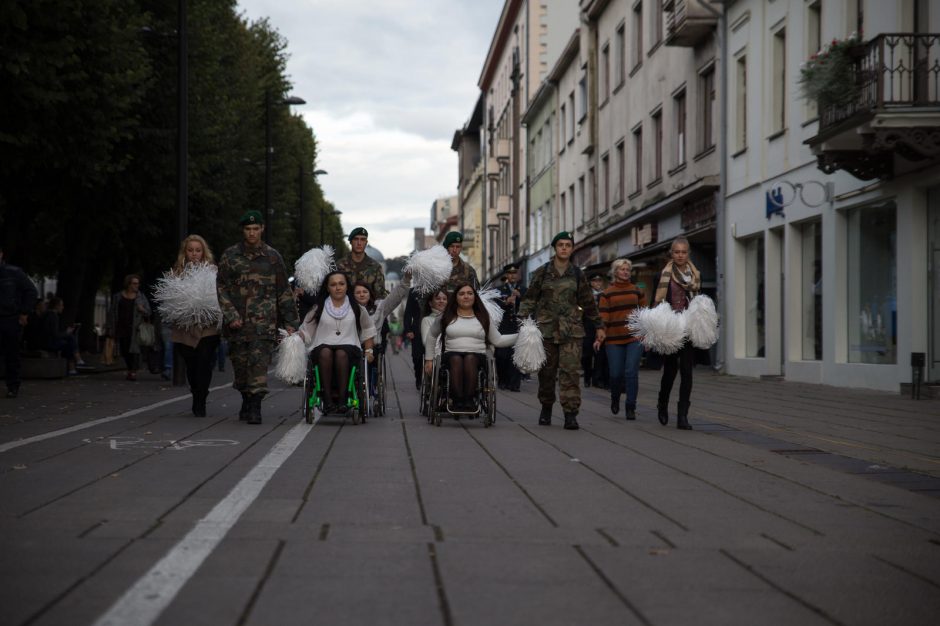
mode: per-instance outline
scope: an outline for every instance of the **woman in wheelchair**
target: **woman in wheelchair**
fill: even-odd
[[[485,307],[470,284],[461,283],[450,298],[444,312],[431,324],[430,335],[433,340],[442,334],[442,366],[448,368],[451,394],[451,406],[458,411],[475,412],[478,392],[478,372],[485,361],[488,347],[509,347],[515,343],[518,334],[501,335],[490,319]]]
[[[426,374],[430,377],[434,357],[438,356],[437,345],[436,340],[432,340],[430,336],[430,329],[433,322],[437,319],[447,306],[449,296],[446,288],[442,288],[426,297],[424,310],[426,313],[424,317],[421,321],[421,339],[424,349],[426,357],[425,368]],[[428,348],[433,343],[433,349]]]
[[[373,320],[365,309],[347,295],[348,287],[346,274],[335,270],[326,276],[316,298],[316,304],[308,313],[299,331],[307,344],[315,346],[312,357],[319,370],[321,385],[324,390],[323,405],[324,414],[345,411],[347,403],[347,385],[352,365],[359,362],[362,357],[362,345],[368,362],[372,363],[373,343],[376,333]],[[331,393],[334,383],[338,391],[338,400],[334,404]]]
[[[353,296],[355,300],[370,316],[377,333],[374,342],[374,355],[384,353],[386,341],[389,332],[389,328],[386,318],[401,302],[407,296],[411,282],[411,274],[406,272],[403,278],[395,288],[383,299],[376,302],[370,286],[363,281],[357,281],[353,288]],[[369,379],[370,387],[369,392],[374,395],[377,375],[376,364],[374,361],[370,366],[370,374]]]

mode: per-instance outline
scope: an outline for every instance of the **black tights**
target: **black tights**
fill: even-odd
[[[349,354],[344,350],[324,346],[319,349],[318,360],[318,365],[325,404],[329,404],[332,396],[332,385],[334,378],[334,365],[335,367],[335,378],[339,392],[338,397],[340,405],[345,406],[347,387],[350,371]]]
[[[452,398],[456,400],[470,400],[476,396],[478,383],[478,373],[480,366],[480,354],[468,353],[470,354],[448,354],[448,365],[450,376],[450,385],[452,392]]]

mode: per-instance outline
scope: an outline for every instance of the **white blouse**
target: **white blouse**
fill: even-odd
[[[316,306],[308,312],[300,329],[301,335],[308,346],[333,345],[348,345],[359,346],[367,340],[376,337],[376,330],[372,319],[367,312],[364,307],[360,307],[360,323],[361,331],[357,334],[355,320],[351,311],[340,319],[335,319],[326,312],[322,314],[319,325],[314,319]]]
[[[447,352],[486,353],[487,339],[493,347],[508,347],[514,344],[517,337],[517,333],[502,335],[491,321],[486,334],[476,316],[467,318],[459,316],[446,328],[446,343],[445,348]],[[441,318],[437,317],[432,323],[429,330],[430,336],[436,338],[441,332]]]
[[[425,360],[429,361],[440,354],[440,343],[436,336],[432,339],[430,335],[430,329],[434,321],[440,318],[440,312],[432,309],[430,313],[421,320],[421,338],[425,353]],[[434,350],[429,350],[428,347],[432,341],[434,345]]]

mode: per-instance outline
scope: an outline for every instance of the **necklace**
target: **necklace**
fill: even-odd
[[[336,325],[335,335],[339,336],[341,334],[340,327],[341,323],[341,319],[334,319],[334,321]]]
[[[466,315],[460,314],[458,311],[458,317],[466,319],[474,318],[475,316],[475,314]]]

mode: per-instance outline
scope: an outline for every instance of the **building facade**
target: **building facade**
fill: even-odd
[[[940,147],[935,138],[940,130],[938,79],[940,72],[940,1],[887,2],[872,0],[781,0],[771,3],[754,0],[727,3],[726,28],[728,52],[724,67],[728,77],[727,117],[728,121],[726,265],[727,299],[723,327],[727,373],[779,376],[789,380],[896,391],[912,379],[911,358],[924,355],[927,380],[940,381],[940,346],[938,309],[940,265]],[[800,81],[805,62],[827,43],[854,37],[859,40],[849,50],[851,61],[843,76],[849,97],[837,103],[802,97]]]

